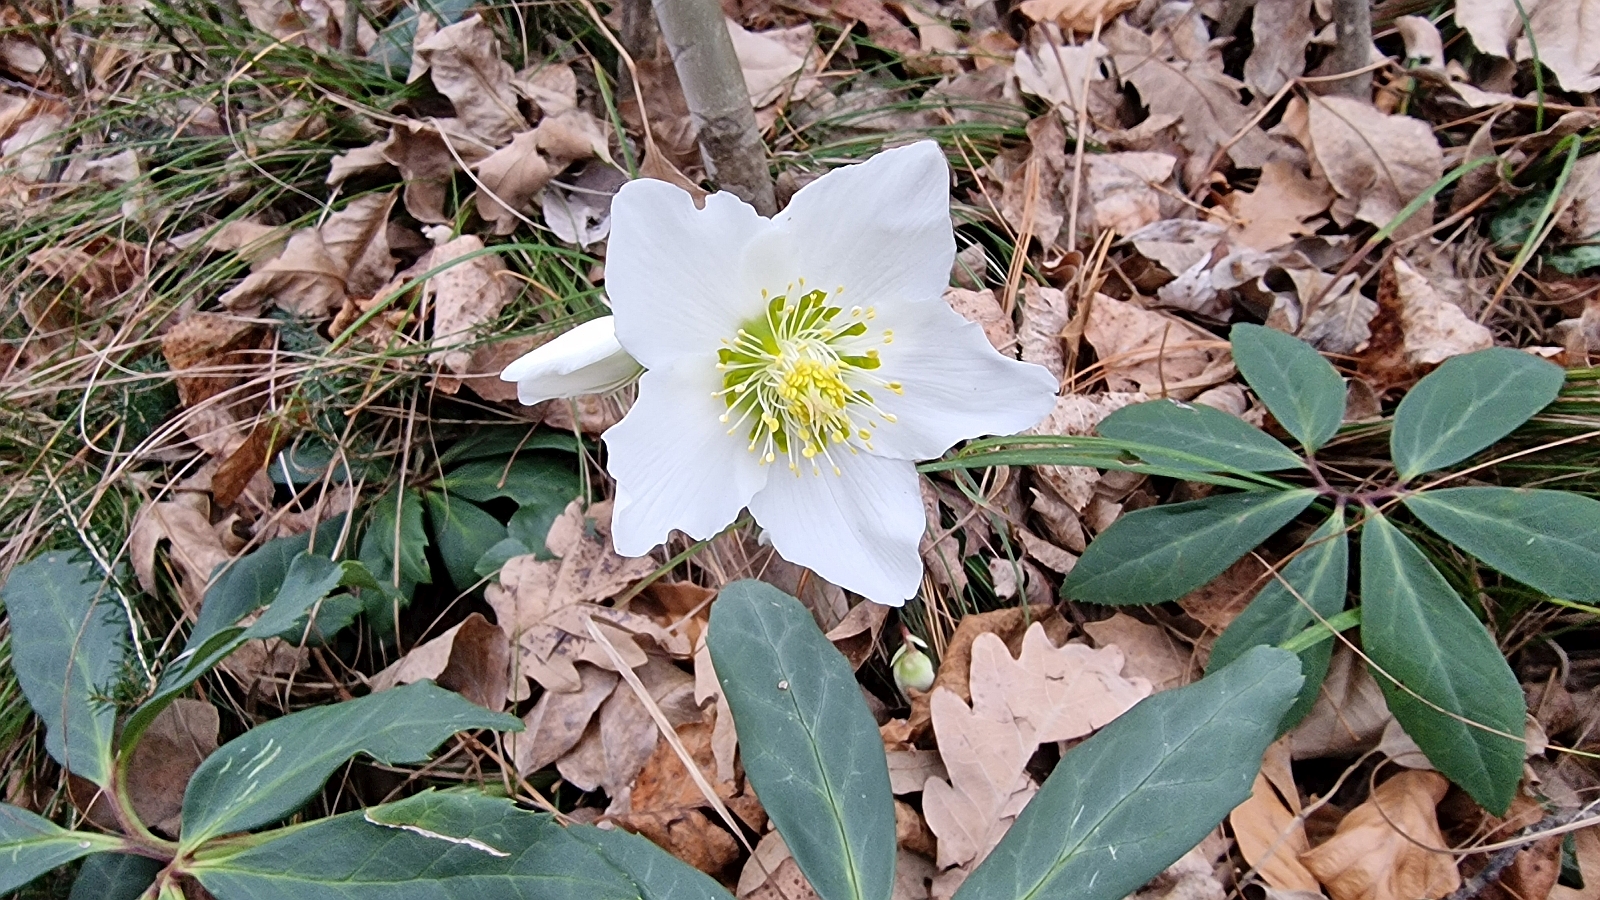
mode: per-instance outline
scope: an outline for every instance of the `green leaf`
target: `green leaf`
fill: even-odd
[[[1600,501],[1565,491],[1492,487],[1465,487],[1430,491],[1405,497],[1405,505],[1425,525],[1492,567],[1553,597],[1582,601],[1600,601]]]
[[[374,586],[373,580],[360,563],[351,561],[338,563],[322,556],[303,551],[292,559],[277,588],[276,596],[260,617],[250,626],[229,625],[198,639],[192,635],[185,649],[164,672],[156,691],[127,720],[120,739],[121,749],[130,750],[155,717],[180,694],[248,640],[269,638],[296,631],[303,633],[309,612],[331,592],[342,586]]]
[[[1499,441],[1555,399],[1564,382],[1564,370],[1530,354],[1507,348],[1491,348],[1448,359],[1411,389],[1397,408],[1391,438],[1392,457],[1402,481],[1458,463]]]
[[[460,900],[472,897],[506,897],[566,900],[728,900],[728,894],[703,874],[673,870],[687,868],[632,834],[597,837],[589,826],[560,827],[547,816],[520,809],[507,800],[475,794],[426,792],[392,804],[321,820],[262,836],[242,850],[201,851],[190,870],[206,889],[223,900],[303,900],[314,897],[336,900]]]
[[[875,721],[863,701],[851,666],[821,633],[810,613],[795,599],[764,583],[745,579],[723,588],[712,608],[708,644],[715,669],[732,711],[747,776],[803,873],[822,900],[888,900],[894,888],[895,816],[885,757]]]
[[[123,842],[110,836],[65,830],[38,815],[9,804],[0,803],[0,895],[15,890],[38,877],[62,865],[95,852],[121,849]]]
[[[1341,508],[1307,540],[1305,547],[1284,566],[1279,576],[1269,579],[1249,605],[1233,621],[1214,643],[1206,671],[1215,672],[1244,654],[1251,646],[1278,646],[1303,631],[1319,615],[1325,620],[1343,610],[1347,591],[1349,555],[1344,513]],[[1330,660],[1332,641],[1321,641],[1300,653],[1301,667],[1306,681],[1280,728],[1288,730],[1309,712],[1318,694]]]
[[[388,765],[423,762],[436,747],[453,734],[470,729],[521,730],[520,720],[513,716],[489,712],[457,694],[425,681],[349,701],[305,710],[260,725],[218,749],[204,761],[189,782],[182,808],[182,845],[187,850],[216,835],[250,829],[279,820],[300,807],[317,792],[330,775],[359,752]]]
[[[1227,667],[1189,686],[1159,693],[1144,700],[1071,751],[1062,760],[992,852],[957,891],[956,900],[1121,900],[1191,849],[1249,794],[1264,752],[1301,683],[1296,656],[1275,648],[1255,647]]]
[[[10,622],[12,663],[20,688],[46,727],[45,747],[52,757],[68,770],[103,787],[110,782],[116,710],[104,697],[118,683],[129,648],[129,623],[111,585],[105,584],[88,561],[70,560],[62,553],[50,553],[15,568],[0,593]]]
[[[524,545],[541,559],[554,559],[554,554],[550,553],[545,542],[553,524],[565,510],[565,504],[559,507],[548,505],[520,507],[508,523],[508,536]]]
[[[369,567],[380,581],[397,587],[408,582],[414,584],[432,584],[432,573],[426,558],[427,534],[425,530],[422,497],[414,488],[387,493],[373,504],[369,524],[363,538],[361,558],[378,561],[378,568]],[[395,564],[398,559],[398,582],[395,581]]]
[[[295,558],[315,546],[319,555],[331,559],[333,548],[344,525],[344,518],[336,517],[321,524],[315,530],[267,542],[229,567],[206,592],[196,624],[190,635],[188,646],[195,646],[232,627],[242,618],[273,601],[282,585]]]
[[[441,482],[445,491],[457,497],[481,503],[496,498],[510,498],[522,506],[546,507],[555,506],[558,512],[578,496],[580,487],[578,479],[569,462],[560,458],[543,455],[520,456],[509,463],[501,459],[478,460],[465,463],[448,473]]]
[[[1464,789],[1484,808],[1500,816],[1507,808],[1523,773],[1525,704],[1519,683],[1491,637],[1422,552],[1381,515],[1374,512],[1369,514],[1361,542],[1362,644],[1372,663],[1382,670],[1377,679],[1397,720],[1438,770]],[[1464,723],[1458,716],[1515,737],[1503,737]],[[1384,672],[1421,698],[1397,687]]]
[[[572,434],[525,426],[483,428],[456,442],[438,458],[439,464],[447,468],[456,463],[488,457],[501,457],[502,461],[514,454],[531,454],[535,451],[550,450],[576,454],[580,448],[577,438]]]
[[[1227,466],[1248,471],[1263,472],[1302,467],[1302,458],[1272,437],[1235,416],[1202,404],[1186,404],[1168,400],[1155,400],[1123,407],[1106,417],[1097,427],[1101,436],[1169,449],[1215,460]],[[1139,457],[1151,463],[1179,468],[1195,468],[1168,455],[1139,452]]]
[[[138,900],[153,883],[163,867],[162,863],[148,857],[123,853],[95,853],[85,860],[73,884],[68,900]]]
[[[474,574],[480,577],[491,577],[497,574],[511,558],[532,553],[531,549],[516,539],[508,537],[498,542],[487,550],[474,565]]]
[[[433,535],[454,587],[461,592],[471,587],[480,579],[475,570],[476,563],[492,548],[507,537],[507,528],[483,509],[461,498],[430,492],[426,496],[428,514]]]
[[[1228,494],[1189,502],[1154,506],[1124,515],[1092,542],[1063,583],[1062,595],[1072,599],[1112,605],[1153,604],[1176,599],[1208,582],[1303,511],[1317,495],[1313,489],[1283,491],[1257,491]]]
[[[1315,452],[1337,433],[1345,412],[1346,394],[1343,380],[1333,366],[1308,344],[1290,335],[1265,327],[1242,323],[1233,326],[1230,335],[1233,356],[1240,373],[1277,420],[1309,452]]]

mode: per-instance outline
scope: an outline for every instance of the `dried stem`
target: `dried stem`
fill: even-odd
[[[1371,100],[1372,78],[1370,69],[1373,41],[1370,0],[1333,0],[1333,14],[1337,32],[1337,44],[1326,65],[1329,74],[1352,73],[1349,77],[1340,79],[1329,84],[1329,91],[1365,101]]]
[[[762,215],[772,215],[777,208],[763,141],[758,131],[749,93],[717,0],[653,0],[654,10],[691,113],[708,176],[720,189],[728,190],[753,205]]]

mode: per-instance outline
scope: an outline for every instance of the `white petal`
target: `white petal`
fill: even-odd
[[[865,306],[900,300],[940,297],[948,281],[956,250],[950,216],[950,178],[946,159],[936,143],[926,141],[877,154],[865,162],[833,170],[800,190],[773,222],[788,231],[797,245],[801,270],[809,287],[830,291],[843,286],[845,304]]]
[[[512,362],[500,375],[501,380],[518,383],[518,400],[525,405],[533,405],[546,400],[614,390],[638,377],[642,370],[639,365],[621,346],[615,337],[613,317],[607,316],[582,323]]]
[[[917,546],[926,526],[914,464],[908,461],[844,452],[834,459],[843,474],[835,475],[826,461],[818,458],[822,472],[817,475],[804,465],[799,476],[780,466],[772,470],[766,486],[749,501],[751,512],[766,531],[778,553],[791,562],[808,567],[826,579],[881,604],[898,606],[917,593],[923,571]]]
[[[728,425],[718,422],[727,407],[711,394],[722,386],[714,365],[687,360],[647,371],[640,380],[638,399],[626,417],[602,436],[609,452],[607,467],[617,484],[612,536],[619,554],[641,557],[677,529],[697,539],[710,538],[726,527],[766,481],[770,467],[762,467],[745,439],[727,434]]]
[[[1006,358],[992,348],[980,326],[968,321],[940,301],[880,307],[879,322],[894,332],[893,343],[880,347],[882,365],[875,375],[903,386],[903,395],[883,389],[871,391],[880,408],[896,417],[896,422],[878,424],[871,439],[875,452],[886,456],[914,460],[937,458],[958,441],[989,434],[1017,434],[1039,423],[1054,407],[1058,381],[1043,367]]]
[[[707,196],[704,209],[697,209],[689,194],[676,186],[653,179],[638,179],[623,186],[612,202],[612,232],[607,250],[606,287],[617,322],[617,338],[648,369],[687,355],[714,356],[722,339],[732,337],[739,326],[764,310],[760,296],[747,291],[740,275],[746,243],[773,226],[750,206],[727,192]]]

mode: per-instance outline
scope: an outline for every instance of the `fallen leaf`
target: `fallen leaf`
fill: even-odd
[[[1131,900],[1225,900],[1228,894],[1216,876],[1216,857],[1221,854],[1213,854],[1209,839],[1186,853],[1128,899]]]
[[[480,15],[474,15],[446,27],[416,45],[416,52],[424,60],[435,87],[450,100],[461,123],[491,149],[507,144],[514,134],[527,128],[528,124],[517,108],[517,95],[512,86],[514,71],[502,58],[498,38]]]
[[[1485,327],[1472,320],[1460,307],[1441,296],[1426,278],[1397,256],[1392,263],[1399,298],[1405,357],[1413,367],[1432,366],[1450,357],[1492,347],[1494,343],[1492,333]]]
[[[1297,760],[1331,757],[1352,757],[1376,746],[1388,722],[1392,719],[1381,690],[1361,660],[1348,648],[1341,644],[1334,649],[1328,671],[1316,701],[1307,716],[1288,735],[1293,758]]]
[[[141,820],[162,833],[175,837],[179,834],[184,793],[190,778],[207,756],[217,749],[220,719],[217,709],[209,703],[180,697],[157,715],[142,735],[128,764],[126,787],[129,799]]]
[[[513,746],[513,756],[519,775],[526,776],[553,763],[573,748],[583,736],[588,724],[601,705],[621,681],[619,674],[588,663],[578,663],[576,667],[580,683],[579,689],[574,691],[546,690],[523,719],[526,728],[522,734],[509,736]]]
[[[929,480],[922,479],[920,489],[927,526],[919,542],[919,551],[927,574],[934,582],[953,595],[961,597],[967,589],[969,581],[962,558],[958,529],[944,528],[937,491]]]
[[[1013,65],[1019,88],[1052,104],[1064,122],[1075,129],[1081,110],[1093,122],[1108,120],[1109,111],[1099,101],[1096,83],[1104,80],[1101,62],[1108,52],[1104,45],[1093,39],[1077,45],[1062,45],[1042,28],[1030,29],[1029,40],[1016,54]],[[1023,7],[1026,14],[1027,2],[1055,4],[1058,0],[1026,0]]]
[[[1195,325],[1165,313],[1149,310],[1135,304],[1098,294],[1092,299],[1084,335],[1098,356],[1108,390],[1115,392],[1138,391],[1150,397],[1190,398],[1199,391],[1230,378],[1235,372],[1228,349],[1216,337]]]
[[[970,684],[973,707],[989,711],[1005,708],[1021,731],[1024,742],[1041,743],[1077,739],[1105,725],[1151,693],[1151,683],[1141,678],[1127,679],[1120,674],[1124,663],[1123,651],[1113,645],[1096,650],[1082,644],[1052,645],[1040,624],[1034,623],[1025,632],[1020,655],[1013,660],[1003,641],[994,634],[981,635],[973,642]]]
[[[1443,154],[1430,125],[1409,116],[1383,114],[1367,103],[1340,96],[1310,95],[1306,147],[1316,164],[1313,177],[1320,171],[1340,196],[1331,209],[1334,220],[1345,225],[1352,217],[1381,227],[1389,225],[1402,209],[1436,182],[1443,174]],[[1429,200],[1392,233],[1397,240],[1423,232],[1433,225],[1433,202]]]
[[[1256,776],[1250,797],[1229,814],[1229,824],[1242,856],[1266,885],[1277,890],[1320,891],[1318,880],[1299,862],[1299,856],[1310,849],[1303,822],[1298,817],[1301,811],[1300,799],[1293,780],[1287,743],[1281,739],[1269,747],[1260,773]]]
[[[1332,838],[1300,856],[1300,861],[1322,883],[1333,900],[1438,900],[1460,887],[1461,880],[1452,855],[1424,848],[1448,846],[1439,826],[1435,808],[1448,789],[1450,783],[1436,772],[1403,771],[1378,786],[1370,798],[1345,816]]]
[[[1064,335],[1072,318],[1072,311],[1064,291],[1051,287],[1043,287],[1029,279],[1024,281],[1021,308],[1021,326],[1016,339],[1020,346],[1022,360],[1043,366],[1060,381],[1065,378],[1066,356],[1063,345]]]
[[[583,247],[598,243],[609,234],[611,224],[610,215],[612,197],[627,180],[626,176],[611,166],[596,164],[586,167],[569,182],[554,181],[540,195],[541,212],[546,225],[561,241]]]
[[[1121,235],[1129,235],[1164,217],[1164,207],[1170,203],[1171,189],[1168,185],[1177,159],[1165,153],[1123,152],[1096,154],[1088,157],[1085,198],[1097,226]]]
[[[974,291],[955,287],[945,289],[944,300],[957,312],[969,321],[981,326],[991,345],[1002,354],[1014,357],[1017,349],[1017,337],[1015,327],[1010,317],[1002,309],[993,291],[988,289]]]
[[[232,557],[204,510],[182,501],[162,501],[148,504],[140,509],[130,530],[129,555],[140,585],[146,592],[157,593],[159,583],[155,576],[156,550],[163,540],[169,544],[168,558],[174,564],[179,594],[184,610],[190,615],[197,615],[211,578],[218,567],[230,561]],[[209,505],[202,498],[199,502],[202,507]]]
[[[778,832],[772,831],[763,836],[742,871],[736,887],[736,897],[740,900],[820,900],[805,878]]]
[[[470,372],[471,352],[465,348],[473,342],[485,325],[495,320],[511,297],[505,267],[498,255],[481,253],[485,248],[481,239],[472,235],[462,235],[435,249],[429,256],[429,269],[441,269],[424,284],[424,293],[432,298],[432,350],[427,360],[458,376]]]
[[[504,710],[511,687],[512,667],[510,638],[500,626],[490,622],[475,611],[463,621],[456,631],[447,662],[435,679],[439,686],[459,693],[472,702],[496,712]]]
[[[1328,184],[1307,178],[1290,162],[1275,159],[1264,164],[1255,192],[1235,191],[1224,196],[1222,203],[1227,210],[1230,238],[1236,243],[1262,251],[1269,251],[1291,243],[1298,236],[1314,233],[1322,222],[1312,219],[1327,209],[1334,197]]]
[[[511,83],[519,95],[532,101],[539,109],[543,116],[552,116],[577,107],[577,79],[571,65],[550,62],[542,62],[517,74]]]
[[[937,864],[942,870],[953,867],[972,868],[987,856],[1037,789],[1023,769],[1036,746],[1010,716],[1008,707],[980,710],[968,707],[952,690],[934,686],[930,699],[930,711],[941,757],[950,776],[949,782],[934,777],[926,781],[923,790],[923,810],[928,826],[938,838]]]
[[[620,682],[602,704],[580,741],[555,763],[563,778],[584,791],[602,789],[611,798],[623,797],[626,791],[653,753],[660,738],[657,726],[644,703],[626,682]]]
[[[1295,267],[1285,269],[1295,285],[1299,300],[1290,331],[1319,350],[1333,354],[1353,354],[1364,348],[1372,335],[1371,323],[1378,312],[1378,303],[1364,296],[1354,275],[1347,275],[1335,280],[1333,276],[1316,269]]]
[[[1124,613],[1116,613],[1110,619],[1084,623],[1083,629],[1097,645],[1104,647],[1115,646],[1121,649],[1125,657],[1124,669],[1128,677],[1136,677],[1149,682],[1154,693],[1185,685],[1199,677],[1198,665],[1190,652],[1179,645],[1166,630],[1140,621]]]
[[[1518,60],[1534,59],[1536,44],[1538,62],[1554,72],[1562,88],[1573,93],[1586,93],[1600,89],[1600,24],[1587,4],[1578,0],[1524,0],[1520,8],[1515,0],[1460,0],[1455,9],[1455,20],[1469,32],[1480,51],[1502,57],[1510,56],[1513,38],[1516,42],[1515,53]],[[1524,14],[1532,35],[1521,34]]]
[[[804,98],[819,86],[813,71],[822,58],[815,45],[814,27],[809,23],[761,32],[749,32],[732,19],[724,19],[754,108],[758,109],[782,101]]]
[[[1136,4],[1137,0],[1023,0],[1018,7],[1023,14],[1037,22],[1054,22],[1064,31],[1087,33],[1095,31],[1102,23],[1109,23],[1123,12]]]
[[[856,671],[870,658],[878,644],[878,640],[887,617],[889,608],[880,604],[863,600],[851,609],[842,620],[824,635],[851,664]]]
[[[1588,828],[1575,833],[1576,860],[1584,883],[1584,888],[1574,888],[1559,884],[1552,889],[1547,900],[1600,900],[1600,829]]]
[[[725,878],[740,855],[740,844],[703,811],[711,805],[687,771],[678,752],[666,741],[659,742],[632,785],[628,812],[617,817],[618,825],[644,836],[679,859],[714,877]],[[765,815],[752,795],[745,793],[732,783],[717,783],[708,773],[714,766],[712,754],[712,727],[699,721],[678,726],[676,733],[684,749],[719,796],[742,819],[756,829],[765,825]]]
[[[886,753],[892,792],[897,795],[902,795],[921,792],[926,781],[935,777],[948,780],[949,776],[937,751],[912,749],[887,749]]]
[[[268,302],[296,315],[317,318],[330,315],[342,306],[347,296],[370,296],[390,280],[396,263],[389,251],[387,239],[388,216],[395,198],[392,193],[360,196],[332,215],[319,227],[305,228],[291,236],[283,252],[219,298],[223,306],[235,311]]]
[[[1118,392],[1101,394],[1064,393],[1057,400],[1051,412],[1031,433],[1062,436],[1088,436],[1093,434],[1099,422],[1119,408],[1148,399],[1143,393]],[[1068,507],[1078,513],[1083,512],[1093,498],[1095,485],[1103,478],[1101,471],[1087,466],[1038,466],[1034,471]]]
[[[1254,47],[1244,66],[1244,81],[1263,96],[1272,96],[1289,81],[1304,74],[1306,66],[1306,51],[1316,31],[1312,19],[1313,0],[1259,0],[1254,4],[1251,30]]]
[[[513,232],[520,220],[519,213],[525,216],[533,212],[532,201],[557,172],[538,151],[537,132],[525,131],[514,136],[509,143],[481,161],[476,169],[480,185],[475,201],[478,214],[492,225],[495,234],[504,235]]]
[[[1244,556],[1215,578],[1177,601],[1188,615],[1205,627],[1208,634],[1214,636],[1222,633],[1238,614],[1253,600],[1255,595],[1272,577],[1254,552]]]

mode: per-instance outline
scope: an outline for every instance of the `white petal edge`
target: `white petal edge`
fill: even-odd
[[[884,422],[875,429],[872,441],[875,453],[908,460],[935,459],[959,441],[980,436],[1018,434],[1040,423],[1054,408],[1058,386],[1056,378],[1045,368],[1005,357],[992,348],[981,327],[962,317],[942,301],[880,307],[879,322],[894,331],[894,342],[880,348],[882,367],[874,373],[884,380],[901,383],[903,394],[880,389],[872,393],[880,408],[896,417],[895,423]]]
[[[624,556],[642,556],[664,541],[674,528],[698,539],[711,538],[732,522],[750,499],[766,483],[770,467],[763,467],[742,438],[726,434],[727,425],[718,421],[727,406],[711,394],[720,388],[720,377],[713,366],[687,361],[649,370],[641,377],[638,399],[623,420],[602,435],[609,454],[606,467],[617,483],[612,532],[616,550]]]
[[[807,286],[829,291],[844,287],[843,303],[864,306],[899,301],[940,297],[949,279],[956,249],[950,215],[950,173],[943,151],[930,140],[879,153],[862,163],[834,169],[801,189],[774,221],[795,242],[801,274],[807,279]]]
[[[773,469],[765,487],[749,501],[750,510],[782,558],[812,569],[827,580],[883,605],[900,606],[918,592],[923,571],[918,545],[926,525],[914,463],[862,453],[852,455],[846,452],[835,458],[842,474],[836,476],[823,459],[820,475],[805,469],[799,476],[783,467]]]
[[[605,285],[617,321],[616,334],[622,345],[647,368],[655,368],[688,355],[714,356],[723,339],[733,337],[739,326],[763,311],[762,297],[746,290],[740,275],[745,246],[758,235],[770,229],[772,224],[735,196],[724,191],[706,197],[704,209],[697,209],[688,193],[670,183],[641,178],[623,186],[612,201],[612,227],[607,252]]]
[[[533,405],[546,400],[612,391],[636,379],[643,369],[623,348],[615,337],[613,316],[605,316],[582,323],[512,362],[500,375],[501,380],[518,384],[518,400],[525,405]]]

